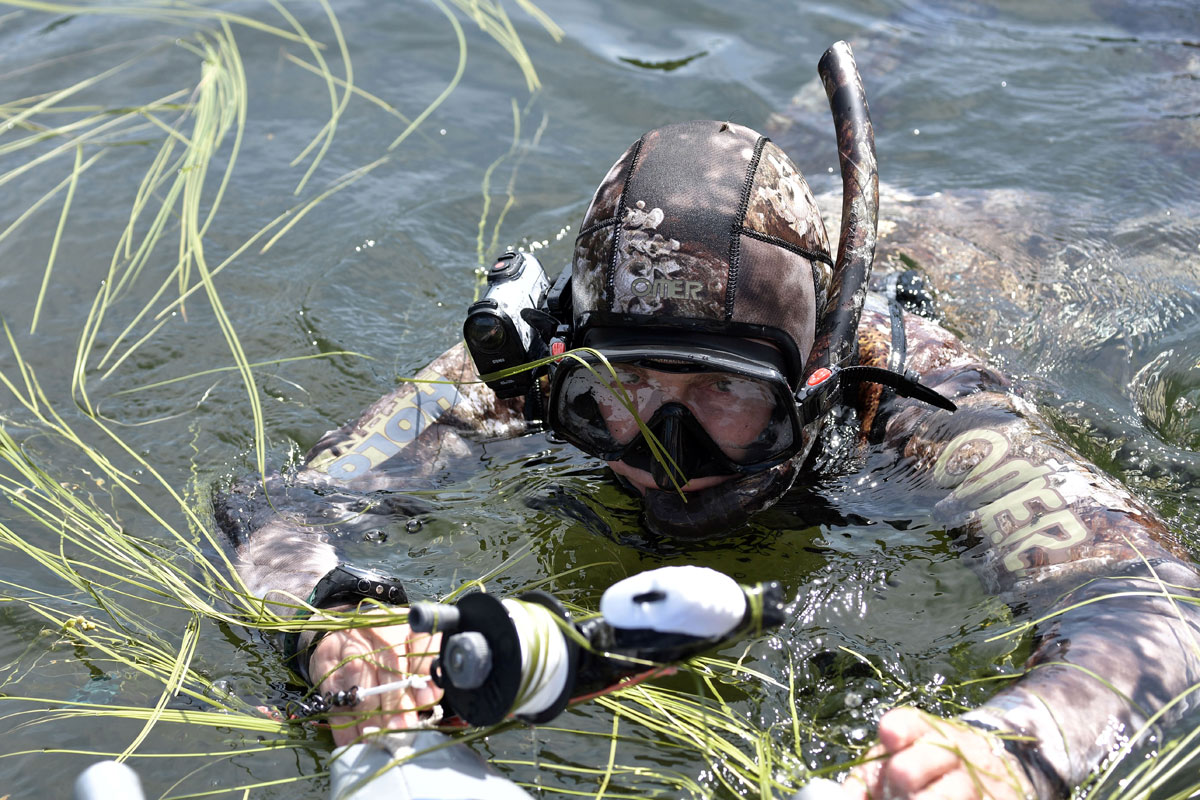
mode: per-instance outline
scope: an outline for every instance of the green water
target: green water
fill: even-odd
[[[767,132],[793,157],[818,192],[838,191],[833,132],[813,81],[817,58],[837,38],[851,41],[869,94],[883,182],[913,194],[1017,191],[1008,230],[979,217],[962,234],[1011,248],[995,276],[966,276],[953,264],[928,264],[955,330],[1021,380],[1072,443],[1156,505],[1194,550],[1198,542],[1199,273],[1200,19],[1193,0],[1030,2],[662,3],[540,3],[565,34],[559,42],[514,2],[505,7],[542,85],[532,93],[514,58],[458,9],[467,55],[461,82],[406,141],[388,151],[407,123],[360,96],[349,98],[323,159],[297,194],[314,153],[290,165],[323,127],[342,94],[289,58],[316,61],[308,46],[234,21],[231,27],[248,81],[247,117],[235,169],[204,239],[207,264],[216,266],[273,219],[386,155],[387,160],[315,207],[264,253],[265,236],[215,279],[249,362],[342,351],[360,353],[257,368],[268,467],[278,470],[456,340],[480,261],[509,245],[533,248],[552,272],[566,262],[592,189],[619,153],[649,127],[692,118],[731,119]],[[1010,611],[984,594],[940,532],[910,523],[900,496],[865,497],[874,521],[796,530],[789,514],[771,511],[742,539],[695,554],[650,555],[631,545],[638,534],[632,506],[588,459],[536,435],[488,445],[478,468],[439,480],[416,533],[399,521],[376,540],[342,542],[358,560],[394,571],[419,595],[434,596],[496,568],[528,546],[529,554],[490,584],[501,593],[565,570],[579,570],[550,589],[590,608],[614,579],[662,563],[705,563],[745,580],[778,578],[797,599],[787,629],[749,647],[749,663],[781,684],[746,678],[722,688],[750,730],[763,731],[781,760],[778,778],[841,761],[868,739],[878,713],[900,700],[940,708],[982,700],[986,690],[953,687],[1019,664],[1021,643],[986,640],[1010,621]],[[130,446],[203,511],[211,487],[257,469],[250,405],[237,373],[216,373],[129,395],[118,392],[234,363],[210,303],[201,290],[107,377],[97,362],[154,293],[179,254],[168,236],[101,325],[89,360],[88,396]],[[11,143],[35,134],[11,104],[125,66],[57,104],[121,111],[171,95],[185,103],[201,79],[202,59],[193,46],[219,27],[211,18],[163,20],[141,14],[27,10],[0,4],[0,172],[0,228],[70,174],[77,152],[53,135],[17,151]],[[59,192],[0,244],[0,313],[52,402],[72,423],[82,421],[69,388],[80,331],[130,215],[139,184],[167,134],[146,123],[82,147],[81,160],[105,152],[75,183],[68,220],[54,247],[65,196]],[[347,73],[335,30],[344,33],[355,84],[412,120],[451,83],[461,57],[454,26],[432,2],[336,2],[337,30],[319,3],[287,3],[339,78]],[[298,747],[262,754],[254,737],[231,729],[161,724],[139,752],[211,755],[133,760],[152,796],[187,796],[318,773],[332,745],[311,731]],[[129,668],[111,668],[47,630],[44,619],[9,601],[0,605],[0,693],[62,700],[152,706],[162,686]],[[121,751],[141,724],[114,720],[54,721],[4,715],[29,706],[0,702],[0,795],[61,798],[90,756],[11,753],[45,748]],[[600,778],[570,769],[606,764],[610,744],[577,731],[611,732],[613,712],[593,704],[568,713],[554,730],[507,730],[479,746],[519,781],[595,794]],[[114,517],[128,534],[157,542],[162,528],[146,511],[111,492],[73,451],[42,433],[5,397],[4,426],[45,469]],[[192,666],[246,699],[277,697],[286,673],[263,638],[206,623]],[[695,747],[665,746],[637,722],[621,721],[616,763],[685,775],[719,797],[759,795],[725,789]],[[16,551],[0,551],[0,580],[59,594],[65,588]],[[654,777],[613,777],[607,796],[680,796]],[[290,28],[270,4],[247,2],[203,6]],[[324,797],[319,780],[251,790],[251,797]],[[55,538],[9,506],[0,520],[35,543]],[[215,157],[200,205],[207,214],[232,147],[232,135]],[[160,631],[180,631],[186,616],[164,611],[153,619]],[[565,497],[585,504],[602,525],[562,511]],[[91,112],[75,110],[37,124],[62,124]],[[666,685],[695,693],[696,681],[681,675]],[[0,348],[0,371],[15,376],[13,357]],[[146,319],[134,325],[127,344],[152,331]],[[182,111],[166,107],[155,115],[169,126]],[[41,282],[53,248],[54,268],[44,296]],[[170,505],[163,492],[147,488],[152,503]],[[860,491],[832,480],[832,493]],[[49,153],[27,172],[8,172]]]

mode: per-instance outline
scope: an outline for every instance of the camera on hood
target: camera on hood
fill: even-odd
[[[550,283],[542,266],[534,256],[510,251],[498,258],[488,270],[486,295],[469,307],[463,327],[464,339],[480,376],[487,376],[526,364],[549,354],[545,339],[526,319],[544,307]],[[507,399],[526,395],[532,387],[536,376],[532,369],[485,381],[499,399]]]

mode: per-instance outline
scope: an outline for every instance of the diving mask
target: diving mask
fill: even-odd
[[[558,365],[551,390],[549,422],[561,437],[582,450],[606,461],[619,461],[652,474],[660,488],[666,489],[699,477],[753,473],[770,468],[792,457],[802,445],[802,419],[785,376],[782,356],[776,348],[764,343],[727,337],[692,334],[681,347],[678,341],[600,347],[599,352],[582,350]]]

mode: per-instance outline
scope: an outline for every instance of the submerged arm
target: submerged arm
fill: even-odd
[[[423,488],[457,465],[477,459],[480,439],[517,435],[526,429],[522,400],[500,401],[478,378],[464,347],[459,343],[418,374],[373,404],[355,421],[324,435],[308,454],[300,471],[289,481],[275,475],[262,482],[246,481],[216,501],[216,516],[237,549],[237,567],[250,592],[275,604],[276,611],[287,616],[309,597],[320,579],[340,562],[330,531],[378,527],[381,515],[391,519],[423,510],[423,501],[404,493]],[[378,634],[343,630],[322,639],[321,650],[339,657],[313,661],[313,680],[318,683],[325,671],[359,650],[370,653],[370,636],[384,636],[402,645],[408,638],[407,627],[401,632],[393,628],[379,630]],[[287,640],[287,646],[307,655],[310,636]],[[305,669],[304,658],[292,664],[303,676]],[[361,679],[346,679],[369,686]]]
[[[306,456],[302,469],[287,483],[276,476],[254,487],[246,483],[219,501],[217,515],[238,550],[238,570],[256,596],[292,604],[307,597],[319,579],[337,564],[337,555],[327,533],[331,528],[378,527],[380,517],[402,517],[423,509],[424,502],[405,493],[432,485],[433,479],[478,456],[478,439],[511,436],[526,430],[521,399],[501,401],[479,380],[464,347],[460,344],[447,351],[416,376],[375,402],[355,421],[325,434]]]
[[[452,463],[468,459],[476,453],[475,439],[514,436],[526,429],[523,399],[501,400],[479,379],[467,350],[460,342],[419,373],[366,409],[357,420],[326,434],[310,449],[298,479],[322,483],[341,484],[358,491],[407,489],[444,472]]]
[[[1200,574],[1157,515],[1114,480],[1071,451],[1029,404],[1010,391],[1006,382],[935,325],[909,317],[909,368],[960,406],[954,414],[931,410],[910,401],[896,401],[878,417],[884,441],[902,457],[897,470],[932,506],[934,519],[956,536],[966,560],[988,588],[1042,619],[1024,677],[963,718],[978,726],[1028,738],[1010,745],[1032,778],[1039,797],[1062,796],[1093,773],[1108,755],[1137,734],[1153,714],[1200,681]]]

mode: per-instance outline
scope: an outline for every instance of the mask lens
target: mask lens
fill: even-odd
[[[708,434],[727,456],[737,464],[760,460],[762,446],[769,441],[772,447],[790,445],[790,425],[777,426],[778,404],[775,393],[771,387],[760,381],[729,373],[701,373],[689,388],[687,405]]]
[[[615,454],[633,438],[635,434],[628,434],[623,442],[617,436],[631,429],[636,433],[637,425],[633,414],[622,402],[622,396],[629,402],[629,385],[635,385],[636,376],[614,365],[615,379],[605,364],[595,363],[581,364],[576,363],[559,367],[562,372],[556,381],[557,390],[553,399],[558,432],[585,451],[608,460],[614,460]]]
[[[685,363],[661,363],[661,369],[626,363],[613,363],[611,367],[590,361],[586,364],[576,363],[559,367],[568,372],[557,379],[554,406],[556,426],[562,436],[588,452],[608,460],[620,460],[620,452],[642,434],[634,414],[647,424],[666,402],[685,406],[705,433],[734,465],[751,466],[768,461],[791,449],[795,438],[787,390],[762,379],[726,371],[709,370]]]

